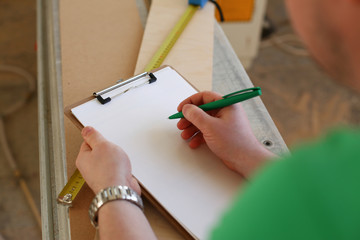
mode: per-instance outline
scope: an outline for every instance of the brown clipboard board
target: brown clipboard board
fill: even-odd
[[[142,194],[161,214],[174,228],[182,234],[185,239],[196,239],[196,237],[194,236],[181,225],[154,197],[139,181],[139,184],[141,188]],[[71,112],[71,109],[82,104],[94,99],[94,95],[86,98],[75,103],[65,107],[64,109],[64,113],[66,117],[70,119],[73,124],[81,131],[84,127],[78,120]],[[164,65],[160,67],[152,70],[148,73],[155,73],[160,70],[164,68],[169,67],[175,71],[185,80],[198,92],[200,91],[195,87],[183,76],[172,67],[167,65]]]

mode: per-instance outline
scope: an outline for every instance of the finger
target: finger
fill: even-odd
[[[133,177],[132,177],[130,185],[131,185],[130,187],[136,192],[140,195],[141,195],[141,190],[140,185],[139,185],[137,180]]]
[[[183,129],[187,128],[193,124],[184,118],[182,118],[182,120],[181,118],[177,124],[178,129],[181,130],[185,130]]]
[[[194,149],[199,147],[199,146],[205,142],[204,137],[203,139],[203,134],[200,132],[194,136],[189,143],[189,147]]]
[[[88,159],[88,155],[91,151],[91,149],[88,144],[84,141],[81,145],[78,155],[75,162],[77,168],[80,169],[81,169],[82,163],[84,163],[84,160],[87,159]]]
[[[89,146],[92,149],[98,144],[103,142],[107,140],[97,131],[94,128],[90,127],[86,127],[82,130],[82,134],[83,138],[85,141]]]
[[[91,151],[92,150],[88,144],[84,141],[83,140],[83,144],[82,142],[80,149],[80,152],[84,152]]]
[[[203,92],[202,92],[195,94],[184,100],[180,103],[177,109],[178,111],[182,111],[183,106],[187,104],[201,105],[207,103],[222,99],[222,97],[220,94],[213,92],[209,91],[205,91]]]
[[[210,123],[214,120],[213,117],[209,115],[201,109],[196,106],[191,104],[188,104],[183,107],[183,113],[185,118],[194,125],[201,131],[204,132],[209,124]]]
[[[191,122],[184,118],[182,118],[182,120],[181,118],[177,124],[177,126],[179,130],[183,130],[187,128],[192,125],[194,125]],[[206,113],[211,116],[216,116],[221,109],[217,109],[215,110],[207,111]]]
[[[186,140],[192,137],[198,132],[199,132],[199,129],[193,125],[185,129],[184,130],[181,134],[181,137]]]

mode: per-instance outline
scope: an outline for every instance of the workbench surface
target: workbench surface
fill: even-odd
[[[67,180],[66,169],[66,155],[62,97],[61,63],[58,0],[38,0],[38,76],[39,120],[40,170],[41,192],[41,200],[43,239],[70,239],[70,233],[68,209],[56,203],[57,194],[61,191]],[[213,90],[222,94],[226,94],[241,89],[253,86],[249,78],[218,23],[215,23],[214,34],[213,79]],[[289,151],[260,98],[255,98],[254,100],[245,102],[243,104],[254,132],[259,141],[265,144],[269,150],[277,154],[281,154]],[[170,227],[162,217],[158,215],[152,224],[159,238],[166,238],[170,236],[174,239],[181,239],[180,235]]]

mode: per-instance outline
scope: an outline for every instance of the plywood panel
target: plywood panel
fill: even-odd
[[[165,60],[163,64],[169,65],[173,67],[194,85],[198,90],[211,90],[212,86],[213,49],[214,27],[214,6],[208,2],[204,8],[197,11]],[[151,6],[138,59],[136,66],[135,73],[141,73],[154,54],[186,9],[188,5],[186,0],[153,0]]]
[[[63,94],[63,101],[64,107],[91,95],[95,91],[115,83],[118,79],[132,76],[135,66],[143,32],[135,1],[123,0],[105,0],[101,1],[91,0],[61,0],[60,5],[60,22]],[[95,234],[94,228],[90,224],[87,210],[94,195],[86,185],[78,195],[73,207],[70,212],[71,239],[93,239]],[[75,161],[81,142],[80,131],[65,117],[65,128],[67,155],[67,171],[69,177],[75,171]]]

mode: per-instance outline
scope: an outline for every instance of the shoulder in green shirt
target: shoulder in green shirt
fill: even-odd
[[[325,137],[318,142],[304,146],[295,151],[292,155],[270,164],[262,169],[238,195],[233,205],[228,211],[212,233],[212,239],[327,239],[360,239],[360,131],[353,129],[335,131]]]

